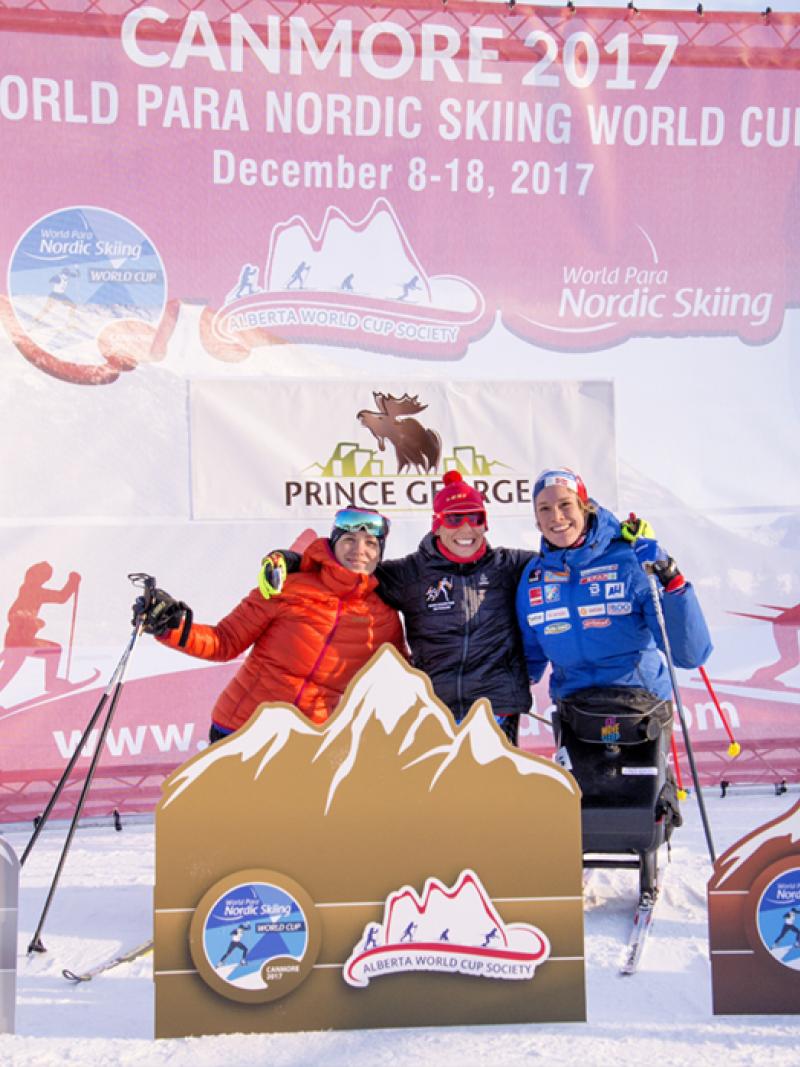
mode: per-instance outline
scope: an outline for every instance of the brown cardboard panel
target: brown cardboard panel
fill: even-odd
[[[787,812],[746,834],[717,859],[708,889],[713,1010],[715,1014],[800,1014],[800,802]]]
[[[568,771],[509,746],[484,703],[475,706],[460,727],[433,695],[429,680],[385,645],[351,683],[335,715],[323,727],[312,726],[295,708],[265,704],[242,730],[190,760],[167,780],[156,820],[156,1036],[247,1031],[584,1019],[580,792]],[[286,995],[275,968],[290,970],[292,952],[269,973],[254,966],[267,938],[290,937],[280,919],[318,939],[317,966],[303,956],[306,976]],[[343,967],[351,956],[362,961],[367,984],[357,989],[345,981]],[[455,973],[471,966],[484,974],[526,974],[514,980]],[[415,969],[426,953],[437,962]],[[452,974],[426,970],[425,966],[450,967]]]

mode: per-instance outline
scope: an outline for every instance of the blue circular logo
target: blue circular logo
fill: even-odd
[[[301,886],[277,872],[246,871],[223,880],[209,890],[196,909],[190,936],[191,953],[201,975],[217,991],[233,999],[263,1002],[284,996],[298,986],[310,972],[319,949],[319,930],[315,920],[313,903]]]
[[[794,970],[800,970],[800,868],[794,867],[781,872],[770,881],[761,894],[756,909],[756,927],[761,941],[772,957],[781,964]]]
[[[122,336],[133,342],[134,355],[139,355],[154,337],[166,303],[166,279],[163,263],[152,242],[138,226],[120,214],[95,206],[70,207],[48,214],[33,224],[18,241],[9,263],[8,292],[17,321],[32,344],[61,362],[80,365],[98,363],[106,350],[118,347]]]

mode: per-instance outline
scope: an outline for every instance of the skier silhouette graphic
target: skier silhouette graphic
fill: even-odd
[[[353,292],[353,287],[354,273],[349,273],[343,280],[340,286],[340,290],[349,292]]]
[[[290,290],[296,283],[300,289],[304,289],[304,281],[311,269],[310,265],[302,261],[296,268],[291,275],[285,287]]]
[[[69,267],[64,267],[49,279],[50,291],[41,310],[33,321],[33,325],[39,324],[49,313],[60,306],[68,308],[68,323],[75,323],[77,315],[76,303],[67,295],[67,290],[72,280],[80,277],[80,272],[77,268]]]
[[[229,945],[217,966],[222,966],[232,953],[238,949],[242,954],[239,963],[242,964],[247,961],[248,949],[243,940],[243,934],[250,929],[250,924],[246,923],[236,927],[231,933]]]
[[[410,922],[399,939],[401,943],[405,941],[412,942],[414,933],[417,928],[417,924],[413,922]]]
[[[377,947],[377,938],[376,936],[378,927],[374,926],[370,928],[370,929],[366,940],[363,947],[362,951],[366,951],[374,947]]]
[[[772,944],[771,948],[775,949],[787,933],[792,933],[795,939],[794,948],[800,948],[800,929],[796,923],[797,917],[800,913],[800,909],[793,907],[784,915],[782,929]]]
[[[450,938],[449,937],[449,928],[445,928],[439,936],[438,940],[442,942],[449,942]]]
[[[7,616],[8,626],[5,635],[3,652],[0,656],[0,692],[4,689],[20,670],[27,659],[32,658],[43,660],[45,673],[44,686],[45,692],[56,692],[69,686],[68,678],[57,675],[63,646],[57,642],[36,636],[46,624],[39,616],[43,605],[48,603],[65,604],[72,596],[76,597],[80,581],[80,575],[72,571],[61,589],[47,587],[46,583],[53,575],[52,566],[44,560],[29,567]],[[73,609],[73,629],[75,611]]]
[[[258,267],[251,264],[245,264],[242,268],[237,286],[232,299],[238,299],[248,295],[254,295],[258,292],[257,283],[259,271]]]
[[[747,684],[762,686],[769,688],[785,688],[785,683],[779,681],[779,676],[800,665],[800,602],[792,607],[782,607],[765,604],[761,606],[780,613],[774,616],[766,616],[740,612],[730,612],[733,614],[771,623],[773,636],[778,654],[778,659],[772,663],[758,669],[746,680]]]
[[[489,946],[491,942],[497,938],[498,934],[498,927],[493,927],[486,935],[483,942],[480,947],[484,948]]]
[[[419,275],[414,275],[410,280],[402,285],[402,295],[397,298],[400,300],[405,300],[412,292],[419,291],[420,287],[419,282],[420,282]]]

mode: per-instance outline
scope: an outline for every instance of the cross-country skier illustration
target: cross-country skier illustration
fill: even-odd
[[[399,940],[401,942],[413,942],[415,933],[417,929],[417,924],[413,922],[410,922],[405,929]]]
[[[791,907],[784,915],[782,928],[780,932],[774,940],[771,949],[777,948],[787,933],[793,933],[795,940],[794,947],[800,948],[800,928],[797,924],[797,916],[800,915],[800,909],[796,907]]]
[[[341,291],[353,292],[354,273],[349,273],[343,280],[340,286]]]
[[[442,942],[450,942],[449,932],[449,928],[445,928],[439,935],[438,940]]]
[[[414,274],[409,281],[402,284],[402,294],[397,298],[400,300],[406,300],[409,296],[412,293],[420,290],[420,280],[419,275]]]
[[[231,932],[229,945],[216,966],[221,967],[231,955],[237,950],[241,952],[240,963],[245,963],[248,955],[248,949],[243,939],[244,934],[251,929],[249,922],[238,926]]]
[[[44,604],[64,604],[72,597],[76,598],[80,582],[80,574],[71,572],[62,588],[53,588],[46,585],[53,575],[53,569],[49,562],[41,561],[29,567],[15,599],[7,613],[8,625],[5,636],[3,652],[0,656],[0,692],[4,689],[20,670],[27,659],[34,658],[44,663],[44,692],[55,692],[68,686],[68,680],[58,675],[62,646],[56,642],[37,636],[46,625],[40,614]],[[75,612],[73,608],[73,629]]]
[[[303,290],[305,281],[311,269],[310,265],[302,261],[294,270],[286,284],[286,288],[291,289],[294,285]]]
[[[486,935],[480,947],[485,948],[489,946],[499,935],[498,929],[495,925]]]
[[[257,266],[248,263],[243,266],[239,278],[236,288],[233,295],[233,299],[239,299],[248,295],[255,295],[259,290],[257,285],[259,270]]]
[[[75,301],[66,293],[72,281],[80,276],[80,272],[77,268],[69,267],[64,267],[49,279],[50,291],[41,310],[34,320],[33,325],[42,322],[48,314],[60,306],[68,308],[68,321],[73,324],[77,316],[77,309]]]
[[[363,951],[366,951],[377,946],[377,934],[378,926],[372,926],[369,931],[368,935],[363,946]]]

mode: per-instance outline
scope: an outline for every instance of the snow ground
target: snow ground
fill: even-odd
[[[592,871],[586,889],[587,1024],[565,1024],[232,1036],[153,1041],[152,958],[147,956],[76,988],[62,978],[61,969],[83,970],[119,949],[137,944],[150,936],[153,868],[153,827],[150,819],[128,820],[119,834],[111,825],[82,828],[76,836],[43,933],[47,954],[26,957],[26,949],[42,907],[63,839],[64,823],[48,827],[28,860],[22,878],[19,953],[17,1034],[0,1036],[0,1063],[19,1067],[54,1067],[72,1064],[210,1067],[267,1064],[271,1067],[350,1067],[368,1064],[372,1067],[504,1065],[581,1063],[581,1067],[606,1067],[663,1063],[741,1067],[769,1062],[770,1067],[794,1067],[800,1059],[800,1016],[712,1016],[705,887],[711,870],[695,799],[684,803],[685,826],[676,833],[653,933],[639,974],[623,978],[616,973],[636,891],[636,875],[629,871]],[[778,798],[767,791],[705,796],[717,854],[750,830],[785,812],[798,798],[793,790]],[[19,855],[28,839],[30,829],[18,826],[4,829],[4,835]]]

